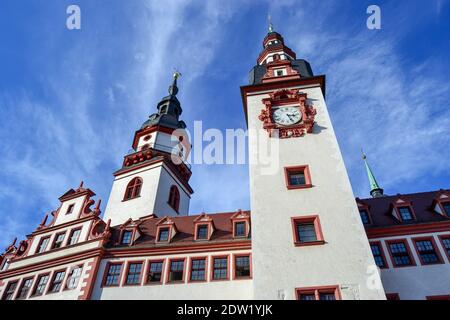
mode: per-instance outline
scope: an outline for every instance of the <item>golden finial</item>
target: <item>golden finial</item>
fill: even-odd
[[[366,156],[364,153],[363,148],[361,148],[362,159],[365,160],[366,160],[367,157]]]
[[[173,77],[175,81],[176,80],[181,76],[183,75],[175,68],[174,69]]]

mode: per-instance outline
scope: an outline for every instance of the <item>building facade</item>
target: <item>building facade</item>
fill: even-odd
[[[261,146],[277,140],[279,169],[270,173],[258,162],[249,164],[251,211],[238,209],[234,212],[189,215],[189,201],[194,192],[188,182],[192,174],[189,164],[184,161],[190,149],[186,125],[180,118],[183,110],[177,96],[177,72],[167,95],[157,106],[157,112],[151,115],[136,132],[132,144],[133,151],[125,156],[122,167],[114,173],[114,180],[103,218],[100,209],[101,199],[94,200],[95,193],[81,183],[76,189],[70,189],[59,198],[60,206],[44,218],[34,231],[21,241],[14,240],[0,257],[0,296],[1,300],[40,299],[225,299],[371,300],[396,299],[450,299],[450,253],[450,190],[385,197],[364,157],[370,183],[372,198],[355,200],[325,101],[325,76],[313,74],[310,64],[300,58],[286,45],[282,36],[270,27],[256,65],[250,72],[249,84],[240,88],[249,134],[249,153],[258,156]]]

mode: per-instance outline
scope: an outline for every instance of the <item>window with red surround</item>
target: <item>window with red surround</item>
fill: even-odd
[[[71,290],[76,289],[79,283],[80,278],[82,273],[83,267],[82,265],[78,265],[71,268],[69,272],[68,278],[66,282],[65,289],[67,290]]]
[[[48,244],[50,240],[50,236],[46,236],[41,238],[38,246],[36,250],[36,253],[44,253],[42,252],[46,251]]]
[[[386,299],[389,300],[400,300],[400,297],[398,293],[386,293]]]
[[[180,282],[184,282],[185,266],[186,259],[182,258],[184,259],[170,259],[168,264],[167,283]]]
[[[234,259],[234,274],[233,279],[250,279],[252,276],[251,254],[235,254],[233,255]]]
[[[294,189],[311,188],[312,186],[311,177],[308,165],[303,165],[301,166],[285,167],[285,175],[286,185],[288,190]]]
[[[298,288],[296,288],[296,299],[299,300],[341,300],[340,290],[338,286],[324,286],[320,287]]]
[[[394,240],[389,240],[385,242],[388,248],[391,258],[394,267],[402,267],[415,266],[416,264],[414,259],[412,255],[408,244],[406,239],[398,239]]]
[[[211,270],[211,281],[226,280],[230,279],[229,278],[229,258],[228,254],[223,256],[214,256],[212,257]]]
[[[70,246],[75,244],[78,243],[80,234],[81,234],[81,228],[75,228],[77,229],[73,229],[70,233],[67,245]]]
[[[67,210],[66,214],[70,214],[73,213],[74,205],[75,204],[70,204]]]
[[[205,240],[209,239],[209,225],[207,224],[200,224],[196,225],[196,233],[195,240]]]
[[[22,280],[16,299],[26,299],[31,288],[33,283],[34,278],[27,278]]]
[[[103,286],[107,287],[114,286],[119,286],[122,272],[123,262],[119,262],[121,263],[108,263],[106,266],[103,281]]]
[[[207,257],[193,257],[189,259],[191,260],[190,261],[189,282],[197,282],[206,281],[207,277],[207,267],[208,261]]]
[[[65,277],[66,271],[64,268],[63,270],[59,270],[54,272],[53,275],[49,288],[47,293],[56,293],[60,291],[62,287],[63,282]]]
[[[439,238],[441,242],[443,248],[446,254],[449,261],[450,263],[450,235],[440,235]]]
[[[2,298],[2,300],[13,300],[16,289],[18,285],[18,281],[13,281],[8,283],[4,291]]]
[[[325,243],[322,232],[320,224],[319,216],[315,215],[310,216],[296,217],[291,218],[292,227],[293,231],[294,244],[297,246],[320,245]]]
[[[46,287],[50,277],[50,275],[48,272],[47,274],[43,274],[39,275],[35,284],[35,286],[32,292],[31,297],[34,297],[43,295],[45,291]]]
[[[127,267],[126,274],[123,285],[128,285],[126,286],[133,285],[140,285],[141,282],[144,263],[143,261],[131,261],[127,263]]]
[[[233,228],[233,237],[236,238],[248,238],[250,235],[250,215],[248,211],[245,211],[239,210],[230,218]]]
[[[392,213],[399,221],[404,222],[411,222],[416,220],[416,217],[413,209],[412,204],[410,201],[406,201],[400,198],[398,200],[393,203],[392,203],[391,207],[393,211]]]
[[[148,284],[162,284],[163,280],[164,260],[150,260],[148,263],[148,270],[145,283]]]
[[[52,249],[56,249],[62,247],[63,243],[65,238],[66,232],[62,232],[57,234],[56,234],[52,245]]]
[[[157,242],[169,242],[170,236],[170,227],[162,227],[158,228]]]
[[[135,177],[129,182],[126,188],[123,201],[124,201],[136,198],[140,196],[141,189],[142,185],[142,179],[138,177]]]
[[[379,241],[375,241],[377,242],[370,242],[370,245],[371,249],[375,262],[378,267],[382,269],[384,268],[388,268],[388,267],[384,253],[381,242]]]
[[[418,256],[420,261],[422,265],[439,264],[443,263],[443,261],[435,242],[433,237],[421,237],[419,238],[413,238],[412,240]]]
[[[180,194],[178,188],[174,185],[172,185],[170,189],[168,203],[178,214],[179,209],[180,199]]]
[[[131,230],[125,230],[122,232],[121,243],[123,245],[127,245],[131,244],[132,240],[133,231]]]

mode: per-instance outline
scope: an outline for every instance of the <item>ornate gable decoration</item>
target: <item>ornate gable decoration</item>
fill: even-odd
[[[265,105],[265,109],[261,110],[261,113],[258,118],[263,122],[263,128],[268,132],[270,137],[274,136],[278,130],[278,137],[281,138],[301,137],[307,133],[312,133],[313,128],[315,121],[316,110],[313,106],[306,103],[307,99],[307,93],[301,93],[297,90],[282,89],[269,94],[271,96],[262,100],[263,104]],[[298,108],[302,118],[295,124],[287,126],[280,125],[275,122],[273,116],[275,110],[273,110],[283,106]]]

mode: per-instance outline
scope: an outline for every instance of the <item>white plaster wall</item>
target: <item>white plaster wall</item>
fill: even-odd
[[[129,218],[135,219],[154,213],[158,215],[177,215],[167,204],[170,187],[173,184],[180,185],[174,178],[169,176],[161,163],[157,163],[131,172],[120,175],[115,177],[110,195],[105,211],[103,220],[111,219],[111,224],[116,225],[124,223]],[[136,177],[140,177],[143,181],[140,197],[123,202],[124,193],[129,182]],[[189,196],[180,186],[180,214],[187,215],[189,206]],[[167,189],[162,190],[165,186]]]
[[[85,196],[80,197],[62,202],[60,209],[59,208],[59,213],[55,222],[54,225],[57,225],[72,221],[77,220],[82,209],[83,204],[86,198],[86,194]],[[71,204],[75,204],[75,205],[71,214],[66,214],[68,208]],[[50,221],[49,219],[48,222]]]
[[[210,300],[221,299],[253,299],[252,279],[238,280],[210,281],[198,283],[188,283],[187,280],[190,263],[186,263],[185,278],[185,283],[154,285],[126,286],[116,287],[101,287],[104,272],[108,261],[135,261],[151,259],[151,260],[166,259],[164,269],[164,279],[168,268],[168,258],[183,258],[204,256],[208,256],[208,261],[207,276],[209,280],[210,268],[212,261],[211,256],[223,255],[235,253],[244,253],[249,251],[222,251],[205,254],[194,254],[163,256],[139,257],[135,257],[124,259],[106,259],[101,262],[98,275],[93,292],[92,299],[102,300],[133,299],[142,300],[165,299],[175,300],[190,299],[206,299]],[[230,255],[230,280],[232,275],[233,265],[233,260]],[[125,277],[125,271],[122,271],[121,284]],[[122,268],[126,268],[124,264]]]
[[[360,219],[347,173],[328,113],[321,89],[317,87],[303,87],[301,92],[306,92],[317,111],[316,120],[313,133],[299,138],[279,139],[280,154],[278,171],[270,175],[262,175],[260,164],[250,164],[250,180],[252,223],[252,238],[255,299],[277,299],[281,289],[287,299],[294,299],[296,287],[339,285],[344,299],[385,299],[384,289],[370,290],[366,284],[368,279],[367,268],[375,265],[364,229]],[[306,247],[294,247],[291,217],[319,215],[323,233],[326,244]],[[283,168],[296,165],[309,165],[313,187],[308,189],[287,190]],[[262,129],[262,123],[258,118],[264,106],[260,100],[269,97],[267,93],[248,97],[248,128]],[[257,145],[249,142],[249,154],[257,153]],[[255,132],[250,132],[249,137],[250,142]],[[266,132],[262,139],[270,139]],[[375,278],[380,277],[375,270]]]
[[[424,300],[427,296],[446,295],[450,295],[450,267],[449,260],[437,235],[449,234],[449,232],[444,233],[424,234],[417,234],[410,236],[403,236],[378,239],[369,239],[372,241],[381,241],[386,260],[389,267],[388,269],[381,269],[381,277],[386,293],[398,293],[401,300]],[[437,249],[442,257],[444,264],[428,265],[421,265],[420,260],[412,242],[411,238],[423,237],[421,236],[434,237]],[[407,239],[410,249],[417,266],[394,268],[385,240]]]

